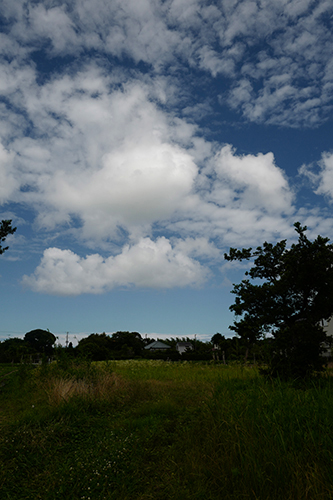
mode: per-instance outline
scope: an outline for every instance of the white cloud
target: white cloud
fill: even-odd
[[[11,151],[8,151],[0,142],[0,203],[2,204],[6,202],[17,192],[17,188],[19,187],[19,183],[15,177],[13,173],[13,162],[15,154]]]
[[[324,153],[321,160],[319,164],[321,168],[319,175],[319,184],[316,193],[326,195],[333,200],[333,153]]]
[[[102,237],[112,235],[119,225],[133,232],[135,227],[149,225],[155,221],[165,219],[171,216],[173,212],[181,207],[183,200],[191,190],[197,169],[190,156],[180,149],[174,146],[156,141],[156,144],[132,143],[128,139],[123,148],[104,155],[101,168],[96,171],[66,173],[61,171],[57,172],[49,181],[45,191],[49,203],[59,211],[78,214],[81,218],[84,226],[83,230],[87,237]]]
[[[77,37],[74,23],[66,13],[64,5],[57,7],[45,8],[45,6],[41,4],[37,4],[30,9],[30,18],[31,30],[36,38],[50,38],[52,41],[52,52],[56,55],[69,52],[78,45],[77,42]]]
[[[115,286],[169,286],[192,285],[202,282],[206,270],[200,266],[199,259],[214,264],[220,259],[222,246],[249,245],[266,239],[273,240],[287,234],[295,216],[294,196],[284,172],[275,162],[273,153],[239,156],[231,145],[222,146],[209,141],[194,123],[212,114],[214,123],[216,88],[221,82],[221,100],[252,122],[293,126],[313,126],[324,120],[332,104],[333,73],[332,34],[323,19],[332,12],[332,3],[291,0],[234,1],[226,0],[212,6],[198,0],[94,0],[38,2],[18,0],[3,0],[0,11],[8,21],[0,38],[0,88],[3,98],[0,105],[0,202],[20,203],[36,212],[36,231],[68,230],[73,238],[91,248],[115,249],[112,245],[124,246],[121,254],[104,259],[98,254],[82,258],[69,250],[47,249],[34,275],[25,278],[25,283],[36,290],[62,294],[97,293]],[[326,155],[315,178],[317,193],[333,197],[331,155]],[[213,75],[212,96],[195,103],[191,91],[201,93]],[[203,89],[194,86],[188,79],[199,75]],[[152,272],[148,272],[148,255],[152,260]],[[160,237],[164,230],[172,243]]]
[[[150,89],[155,96],[155,82],[150,86],[137,81],[129,82],[120,89],[112,89],[113,78],[95,66],[89,66],[74,77],[61,76],[44,85],[42,89],[21,88],[26,112],[36,131],[34,138],[15,138],[11,145],[16,154],[15,164],[12,173],[18,184],[25,187],[25,191],[15,195],[15,200],[33,205],[37,211],[39,224],[50,229],[60,223],[69,223],[72,216],[82,219],[84,237],[101,239],[114,236],[119,226],[138,236],[141,225],[145,234],[153,222],[167,218],[182,207],[191,193],[198,170],[194,156],[201,160],[210,151],[204,139],[195,138],[196,128],[182,120],[160,110],[149,97]]]
[[[316,165],[303,165],[299,170],[300,174],[306,176],[311,182],[315,189],[315,193],[319,195],[323,195],[327,197],[332,203],[333,199],[333,153],[326,152],[322,154],[321,160],[318,163],[319,171]]]
[[[136,244],[131,246],[127,245],[123,248],[122,253],[114,257],[103,259],[100,255],[96,254],[81,258],[70,250],[63,250],[56,248],[49,248],[45,251],[40,264],[32,276],[24,276],[23,284],[38,292],[60,295],[78,295],[84,293],[101,293],[117,286],[128,287],[134,286],[138,287],[165,288],[192,286],[199,286],[207,279],[208,271],[204,267],[181,251],[174,249],[166,238],[160,237],[155,242],[148,238],[143,238]]]
[[[217,179],[213,186],[209,199],[220,205],[232,206],[234,204],[240,208],[248,210],[251,209],[259,208],[265,212],[275,214],[290,213],[292,209],[293,196],[284,173],[280,168],[275,165],[273,153],[253,155],[247,155],[237,156],[231,145],[225,145],[217,155],[214,161],[214,169],[217,175]]]
[[[331,49],[332,33],[325,19],[332,15],[332,3],[324,0],[317,2],[293,0],[263,0],[257,3],[252,0],[225,1],[218,5],[206,5],[198,0],[189,1],[127,0],[92,0],[43,3],[19,1],[4,1],[0,10],[9,20],[8,36],[3,39],[7,52],[12,52],[15,46],[18,54],[25,43],[25,54],[45,46],[50,55],[80,54],[87,50],[94,50],[101,57],[110,54],[119,58],[128,57],[136,63],[145,62],[159,73],[163,73],[166,65],[171,65],[173,74],[176,68],[182,76],[180,61],[213,75],[231,75],[234,79],[228,83],[231,92],[227,101],[251,121],[297,126],[318,123],[326,118],[332,106],[330,87],[333,82],[331,69],[333,57]],[[247,74],[252,93],[244,93],[239,101],[239,81]],[[272,86],[272,76],[288,75],[290,80],[287,87],[282,85]],[[308,98],[303,94],[306,88],[316,89]],[[317,98],[325,110],[318,111],[317,102],[312,100]]]
[[[296,216],[296,210],[294,204],[294,194],[283,171],[275,163],[273,153],[253,155],[237,155],[235,150],[229,145],[225,145],[214,157],[207,161],[207,165],[196,178],[197,193],[188,197],[188,205],[165,224],[167,229],[182,235],[191,235],[197,243],[201,237],[214,242],[218,250],[231,246],[250,246],[266,240],[274,241],[289,233]],[[210,258],[213,263],[216,255],[212,253]]]

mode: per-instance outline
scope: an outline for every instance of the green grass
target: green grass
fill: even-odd
[[[106,363],[55,364],[37,368],[22,367],[6,377],[6,384],[0,388],[0,485],[1,499],[20,500],[70,498],[74,500],[124,499],[135,500],[161,499],[198,500],[232,499],[289,500],[302,499],[325,500],[333,498],[333,399],[331,378],[319,379],[302,386],[277,381],[271,382],[261,377],[254,368],[197,363],[174,363],[151,361],[117,361]]]

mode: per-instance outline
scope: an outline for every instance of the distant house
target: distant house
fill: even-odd
[[[177,342],[176,346],[176,350],[180,353],[178,354],[182,354],[187,351],[192,350],[193,350],[193,344],[190,342],[183,341],[181,342]]]
[[[170,346],[163,343],[164,342],[159,341],[155,341],[145,346],[146,351],[147,350],[154,351],[165,351],[168,349],[170,349]]]

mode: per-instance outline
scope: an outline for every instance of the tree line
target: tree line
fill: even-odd
[[[329,243],[330,239],[319,236],[311,242],[306,235],[307,227],[297,222],[294,225],[299,240],[288,248],[286,239],[274,244],[265,242],[254,250],[250,248],[237,249],[232,248],[224,256],[227,261],[253,260],[253,266],[245,273],[246,278],[234,286],[232,292],[236,297],[230,309],[238,319],[229,328],[237,334],[230,339],[216,332],[209,342],[186,339],[167,339],[162,341],[171,347],[166,351],[151,352],[144,347],[155,339],[144,338],[137,332],[116,332],[110,335],[94,333],[81,340],[75,348],[70,343],[66,348],[66,353],[72,356],[83,356],[94,361],[138,357],[155,357],[174,360],[181,359],[226,361],[243,358],[245,362],[252,358],[252,362],[262,362],[265,366],[262,371],[271,377],[290,378],[303,378],[323,370],[324,362],[322,355],[327,345],[333,344],[323,328],[323,322],[331,319],[333,315],[333,244]],[[28,357],[36,356],[51,357],[56,350],[61,351],[61,346],[55,346],[56,338],[52,333],[44,330],[33,330],[25,335],[24,339],[8,339],[0,343],[0,362],[17,362]],[[1,246],[8,235],[17,230],[11,226],[11,220],[3,220],[0,225],[0,255],[9,248]],[[192,342],[192,348],[182,354],[177,351],[176,345],[179,340],[187,340]]]
[[[156,339],[143,336],[139,332],[119,331],[111,334],[101,333],[93,333],[81,339],[75,348],[70,341],[66,347],[59,344],[55,335],[47,330],[37,329],[26,333],[23,339],[14,337],[0,342],[0,363],[40,362],[42,359],[49,360],[65,355],[74,358],[83,358],[93,361],[102,361],[116,359],[130,359],[134,358],[161,359],[174,361],[181,360],[213,360],[223,363],[235,361],[243,361],[245,356],[247,347],[246,342],[237,337],[227,338],[219,333],[214,334],[209,342],[187,337],[173,337],[166,339]],[[261,362],[265,359],[264,352],[265,346],[263,344],[252,351],[248,362]],[[170,347],[167,351],[150,351],[144,348],[155,340],[159,340]],[[177,342],[185,342],[191,343],[191,347],[181,354],[176,349]]]

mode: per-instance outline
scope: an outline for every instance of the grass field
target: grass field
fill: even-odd
[[[219,499],[302,500],[306,499],[323,500],[333,499],[333,398],[331,377],[316,380],[303,385],[269,381],[258,375],[256,368],[196,363],[175,363],[159,361],[117,361],[92,364],[84,362],[54,364],[33,368],[26,366],[0,366],[0,483],[1,499],[20,500],[58,500],[66,497],[73,500],[126,499],[145,500],[152,499],[207,500]]]

